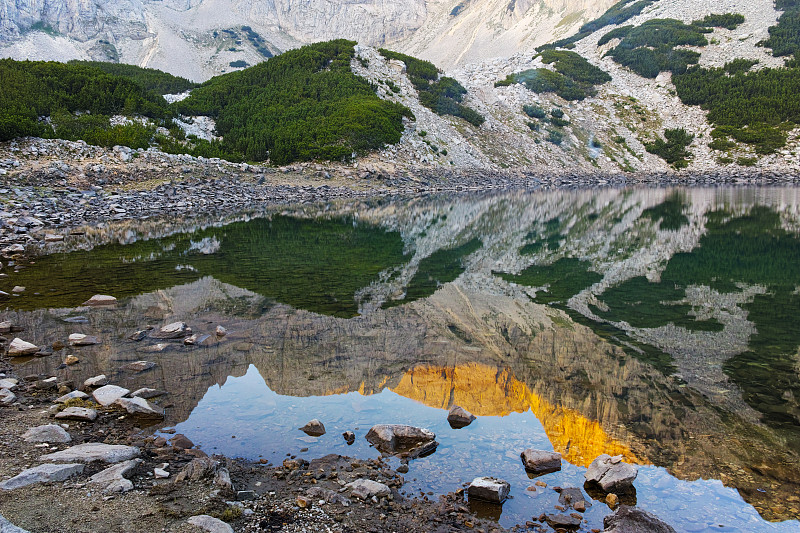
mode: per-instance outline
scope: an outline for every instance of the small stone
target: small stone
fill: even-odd
[[[471,424],[476,418],[474,415],[460,406],[454,405],[449,411],[447,420],[451,427],[457,429],[465,427]]]
[[[61,235],[47,233],[44,238],[45,242],[50,243],[63,241],[65,236]]]
[[[133,483],[125,477],[139,465],[143,462],[141,459],[131,459],[105,469],[97,473],[90,478],[88,482],[88,486],[101,486],[104,493],[122,493],[127,492],[133,489]]]
[[[65,429],[58,425],[54,424],[49,424],[31,428],[24,433],[23,433],[22,437],[26,442],[35,443],[45,442],[46,443],[67,443],[72,441],[71,436]]]
[[[62,464],[58,465],[48,464],[44,464],[25,470],[16,476],[0,483],[0,490],[13,490],[30,485],[39,483],[63,481],[74,475],[82,473],[85,467],[83,464]]]
[[[16,396],[13,392],[8,389],[2,388],[4,389],[0,389],[0,404],[5,405],[9,405],[13,404],[16,400]]]
[[[163,419],[165,415],[164,410],[149,403],[146,399],[139,397],[133,398],[119,398],[114,403],[121,406],[130,414],[141,418],[156,419]]]
[[[42,456],[43,461],[59,462],[70,461],[76,461],[85,463],[98,461],[110,463],[116,463],[128,460],[137,457],[140,452],[139,448],[131,446],[119,445],[113,445],[101,443],[84,443],[64,450]]]
[[[192,334],[192,330],[183,322],[175,322],[164,326],[154,333],[149,334],[151,337],[157,339],[177,339],[186,337]]]
[[[348,445],[352,445],[355,441],[355,434],[351,431],[345,431],[342,435],[344,439]]]
[[[409,471],[409,467],[408,464],[402,464],[398,466],[396,470],[399,473],[406,473]]]
[[[216,327],[215,334],[219,337],[223,337],[227,335],[227,330],[223,326],[219,325]]]
[[[130,392],[128,389],[114,385],[105,385],[95,390],[92,394],[93,398],[102,406],[107,406],[112,404],[121,398],[125,396]]]
[[[510,489],[510,484],[502,480],[491,477],[479,477],[474,479],[468,488],[468,497],[495,503],[503,503],[508,496]]]
[[[608,493],[605,499],[606,504],[612,509],[616,508],[619,503],[619,499],[617,495],[613,493]]]
[[[95,421],[98,415],[96,410],[88,408],[76,407],[69,407],[60,412],[55,415],[55,419],[64,420]]]
[[[317,437],[324,435],[326,432],[325,428],[322,422],[317,419],[313,419],[299,429],[307,434],[307,435]]]
[[[154,468],[153,472],[154,474],[155,479],[165,479],[169,477],[171,475],[167,471],[161,468]]]
[[[40,390],[45,390],[56,389],[58,386],[58,377],[52,377],[46,379],[40,380],[35,382],[34,386]]]
[[[382,483],[367,479],[358,479],[345,485],[345,488],[350,489],[353,496],[363,500],[366,500],[375,497],[379,498],[391,494],[391,489],[386,485]]]
[[[296,499],[296,505],[301,508],[306,508],[310,506],[311,504],[310,499],[304,496],[298,496]]]
[[[148,336],[149,330],[138,330],[129,336],[128,339],[137,342],[142,340]]]
[[[80,361],[78,357],[74,355],[68,355],[64,360],[64,364],[68,366],[71,366],[78,363]]]
[[[71,346],[89,346],[99,344],[99,341],[97,337],[78,333],[73,334],[69,335],[68,341]]]
[[[125,365],[125,369],[132,372],[143,372],[151,369],[155,367],[157,363],[146,361],[137,361]]]
[[[236,501],[251,501],[257,498],[255,491],[251,490],[241,490],[236,492]]]
[[[370,429],[365,437],[367,441],[374,445],[379,451],[391,454],[409,450],[431,442],[435,440],[435,434],[427,429],[404,425],[394,424],[379,424],[374,426]]]
[[[117,303],[117,299],[115,297],[107,295],[95,295],[81,305],[88,306],[101,306],[114,305]]]
[[[182,450],[190,449],[194,447],[194,443],[183,434],[175,434],[169,441],[174,448]]]
[[[208,515],[197,515],[188,519],[186,522],[200,528],[210,533],[235,533],[231,526],[221,520],[212,517]]]
[[[0,334],[5,334],[10,333],[13,325],[10,321],[3,321],[1,322],[0,323]]]
[[[546,515],[546,520],[549,525],[555,529],[558,528],[575,529],[580,527],[581,519],[569,515],[557,514]]]
[[[22,340],[18,338],[14,338],[8,348],[7,355],[10,357],[17,357],[31,355],[39,351],[39,348],[33,344]]]
[[[21,293],[25,291],[26,289],[26,287],[22,286],[16,286],[14,287],[13,287],[11,292],[14,293]]]
[[[150,388],[141,388],[131,393],[131,397],[140,397],[145,399],[149,399],[165,395],[167,394],[166,391]]]
[[[560,453],[538,450],[530,448],[521,453],[521,458],[526,470],[533,473],[544,473],[557,471],[561,469],[561,461],[562,457]]]
[[[103,374],[87,379],[83,382],[85,387],[101,387],[108,384],[108,378]]]

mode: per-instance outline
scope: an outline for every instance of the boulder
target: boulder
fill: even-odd
[[[561,461],[562,457],[560,453],[538,450],[530,448],[522,452],[520,456],[526,470],[533,473],[545,473],[557,471],[561,469]]]
[[[447,420],[451,427],[456,429],[465,427],[472,423],[476,418],[473,414],[461,407],[454,405],[449,411]]]
[[[193,442],[184,435],[182,434],[177,434],[172,437],[169,441],[172,446],[177,449],[184,450],[193,448],[194,446]]]
[[[146,399],[139,397],[133,398],[120,398],[114,402],[117,405],[121,406],[130,414],[139,418],[156,419],[163,419],[165,415],[163,409],[154,405],[149,403]]]
[[[202,479],[214,473],[216,466],[216,462],[208,457],[192,459],[189,463],[185,465],[175,478],[175,482],[179,483],[187,479],[193,481]]]
[[[13,392],[8,389],[0,389],[0,405],[9,405],[13,404],[16,400],[16,396]]]
[[[14,338],[8,347],[7,355],[10,357],[18,357],[32,355],[39,351],[38,346],[18,338]]]
[[[622,462],[622,456],[618,456],[612,457],[607,454],[602,454],[595,459],[590,465],[584,475],[587,483],[597,484],[606,492],[624,493],[632,488],[632,484],[638,474],[638,470],[635,466]]]
[[[579,517],[575,516],[560,514],[547,514],[545,517],[547,523],[554,529],[575,529],[579,528],[581,524],[581,520]]]
[[[164,326],[157,331],[150,333],[150,337],[157,339],[178,339],[186,337],[192,334],[192,331],[185,322],[175,322]]]
[[[9,321],[3,321],[1,322],[0,323],[0,334],[6,334],[11,332],[13,324]]]
[[[654,515],[650,513],[634,507],[622,505],[615,513],[604,518],[604,533],[676,533],[674,529]]]
[[[64,420],[94,421],[97,418],[98,414],[96,410],[88,408],[76,407],[69,407],[55,415],[55,419]]]
[[[382,483],[367,479],[358,479],[345,485],[345,487],[351,490],[352,496],[365,500],[375,497],[379,498],[382,497],[387,496],[391,493],[391,489],[386,485]]]
[[[93,398],[102,406],[107,406],[113,404],[119,399],[127,395],[130,391],[128,389],[114,385],[105,385],[95,390],[92,394]]]
[[[0,380],[0,389],[5,389],[12,390],[18,385],[19,381],[13,378],[5,378]]]
[[[84,392],[76,390],[63,395],[56,399],[54,403],[65,403],[70,400],[74,399],[78,399],[83,400],[90,397]]]
[[[52,424],[48,424],[31,428],[24,433],[23,433],[22,437],[26,442],[35,443],[45,442],[48,443],[67,443],[72,441],[71,436],[65,429],[58,425]]]
[[[374,445],[379,451],[391,454],[409,450],[434,441],[435,437],[434,433],[426,429],[407,425],[389,424],[380,424],[372,427],[365,437],[367,441]]]
[[[505,481],[491,477],[478,477],[473,480],[469,486],[467,491],[470,499],[474,498],[498,504],[503,503],[508,496],[510,491],[510,484]]]
[[[0,483],[0,490],[12,490],[34,484],[38,483],[55,482],[63,481],[74,475],[82,473],[85,467],[83,464],[62,464],[58,465],[48,464],[43,464],[23,471],[18,475]]]
[[[307,435],[316,437],[324,435],[326,432],[325,428],[322,422],[317,419],[313,419],[299,429],[307,434]]]
[[[116,463],[132,459],[139,456],[140,452],[139,448],[131,446],[119,445],[113,445],[101,443],[84,443],[53,453],[44,455],[40,458],[45,461],[56,462],[66,462],[73,461],[86,463],[100,461],[98,462]]]
[[[187,521],[187,523],[202,529],[210,533],[235,533],[231,526],[221,520],[212,517],[208,515],[197,515],[190,517]]]
[[[131,393],[131,397],[140,397],[145,399],[149,399],[165,395],[166,391],[150,388],[143,387]]]
[[[100,387],[106,385],[109,381],[107,377],[103,374],[87,379],[83,382],[85,387]]]
[[[143,372],[151,369],[155,367],[157,363],[146,361],[135,361],[124,366],[125,370],[133,372]]]
[[[142,459],[131,459],[102,470],[91,477],[88,482],[88,486],[99,486],[104,493],[122,493],[127,492],[133,489],[133,483],[125,477],[142,462]]]
[[[102,306],[113,305],[117,303],[117,299],[115,297],[107,295],[93,295],[89,300],[85,301],[82,305],[87,306]]]
[[[560,504],[566,507],[570,507],[580,512],[583,512],[592,505],[584,496],[584,495],[580,488],[576,488],[564,488],[560,489],[559,500]]]
[[[16,526],[7,520],[0,514],[0,533],[31,533],[28,531]]]
[[[89,346],[99,344],[99,341],[97,337],[83,334],[79,333],[75,333],[68,336],[68,341],[71,346]]]

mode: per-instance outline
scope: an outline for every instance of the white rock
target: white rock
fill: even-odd
[[[131,393],[131,397],[140,397],[146,399],[154,398],[160,396],[165,395],[167,392],[160,390],[151,388],[143,387]]]
[[[164,410],[149,403],[146,399],[139,397],[132,398],[120,398],[114,403],[126,409],[129,414],[144,418],[163,419],[164,417]]]
[[[48,464],[44,464],[25,470],[16,476],[0,483],[0,489],[5,490],[11,490],[38,483],[63,481],[74,475],[82,473],[85,467],[83,464],[64,464],[58,465]]]
[[[119,445],[112,445],[101,443],[85,443],[60,451],[42,456],[41,459],[45,461],[58,462],[72,461],[85,462],[91,462],[100,461],[110,463],[116,463],[134,458],[138,456],[140,452],[139,448],[131,446]]]
[[[5,378],[0,380],[0,389],[5,389],[12,390],[18,385],[19,381],[13,378]]]
[[[491,477],[479,477],[474,479],[468,488],[468,497],[475,498],[495,503],[501,503],[507,498],[510,491],[510,485],[505,481]]]
[[[235,533],[231,526],[221,520],[212,517],[208,515],[197,515],[188,519],[187,523],[198,527],[210,533]]]
[[[638,474],[638,468],[632,465],[621,461],[622,457],[618,456],[612,457],[607,454],[602,454],[593,461],[588,468],[584,476],[588,483],[597,483],[605,492],[624,492],[631,489],[633,482]]]
[[[173,339],[182,338],[191,335],[192,331],[185,322],[175,322],[164,326],[157,332],[151,333],[150,337],[158,339]]]
[[[73,334],[69,335],[68,341],[70,345],[75,346],[87,346],[94,345],[99,343],[98,337],[77,333]]]
[[[161,468],[155,468],[153,472],[154,472],[154,477],[157,479],[164,479],[168,478],[170,474],[165,470]]]
[[[117,299],[115,297],[107,295],[95,295],[81,305],[90,306],[96,306],[113,305],[117,303]]]
[[[10,332],[12,327],[13,326],[11,322],[7,321],[2,321],[4,322],[0,322],[0,334],[5,334]]]
[[[92,476],[89,480],[88,485],[102,487],[103,492],[108,493],[118,493],[125,492],[132,490],[133,486],[132,482],[124,477],[132,470],[142,463],[142,459],[131,459],[105,469]]]
[[[48,424],[31,428],[24,433],[23,433],[22,437],[26,442],[37,443],[41,442],[50,443],[64,443],[71,442],[71,436],[65,429],[58,425],[52,424]]]
[[[391,489],[386,485],[382,483],[367,479],[358,479],[345,485],[346,488],[350,489],[353,496],[365,500],[374,497],[382,497],[387,496],[391,493]]]
[[[136,361],[125,365],[124,369],[134,372],[143,372],[151,369],[155,367],[157,363],[146,361]]]
[[[108,383],[108,378],[103,374],[87,379],[83,382],[85,387],[100,387]]]
[[[61,420],[70,420],[93,421],[97,418],[98,414],[96,410],[88,408],[76,407],[69,407],[55,415],[55,418]]]
[[[16,395],[8,389],[0,389],[0,404],[5,405],[9,405],[16,401]]]
[[[14,338],[10,344],[8,348],[7,355],[11,357],[24,356],[33,354],[39,351],[39,349],[36,345],[22,340],[18,338]]]
[[[99,404],[103,406],[108,406],[115,402],[119,399],[129,394],[130,390],[125,388],[114,385],[106,385],[95,390],[92,395]]]
[[[79,399],[83,400],[89,397],[89,395],[81,391],[77,390],[66,394],[56,399],[54,403],[65,403],[72,399]]]

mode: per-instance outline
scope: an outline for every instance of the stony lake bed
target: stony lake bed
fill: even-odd
[[[181,199],[163,204],[165,213],[132,209],[126,188],[99,174],[48,173],[73,207],[63,206],[50,189],[30,188],[18,172],[6,187],[21,192],[7,204],[0,318],[6,350],[15,338],[35,345],[35,354],[2,358],[2,379],[17,379],[2,415],[0,477],[3,481],[44,462],[39,456],[87,442],[134,446],[140,451],[127,475],[133,490],[106,493],[90,479],[106,467],[93,462],[65,481],[0,491],[0,514],[29,531],[190,531],[189,517],[200,514],[227,519],[236,531],[443,531],[461,529],[599,530],[621,502],[652,513],[679,531],[797,531],[800,514],[798,347],[794,318],[800,304],[800,189],[771,176],[759,186],[687,188],[595,188],[591,190],[507,190],[437,193],[438,184],[415,181],[403,188],[371,174],[340,194],[328,194],[339,179],[305,167],[307,185],[288,173],[194,177],[194,169],[142,191]],[[380,451],[365,436],[378,424],[405,424],[433,431],[438,447],[404,457]],[[614,498],[583,483],[592,462],[604,453],[639,470],[632,489]],[[511,496],[500,506],[468,499],[466,485],[484,475],[508,481]],[[157,414],[113,404],[101,406],[93,395],[105,382],[142,395]],[[211,189],[265,188],[279,178],[290,193],[266,193],[210,208]],[[519,455],[528,448],[561,454],[561,470],[534,474],[526,471]],[[30,427],[66,423],[70,443],[27,443],[21,437]],[[391,492],[361,501],[347,484],[359,478],[381,482]],[[477,416],[467,427],[453,428],[446,417],[455,404]],[[98,411],[94,421],[54,419],[65,407]],[[314,418],[325,424],[325,434],[309,435],[299,429]],[[114,295],[112,305],[84,305],[93,295]],[[56,399],[78,389],[88,396],[54,404]],[[21,216],[41,222],[22,227]],[[481,186],[451,182],[452,189]]]

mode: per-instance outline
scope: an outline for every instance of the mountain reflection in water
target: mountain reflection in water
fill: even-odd
[[[306,206],[228,224],[220,220],[189,231],[47,257],[0,282],[28,287],[0,317],[24,325],[26,340],[46,345],[76,332],[97,334],[103,344],[79,349],[80,365],[57,369],[65,353],[20,362],[22,373],[52,373],[78,382],[102,372],[128,388],[147,386],[167,390],[167,421],[209,451],[279,462],[286,453],[375,455],[362,436],[375,423],[409,423],[434,429],[441,444],[433,455],[412,462],[406,490],[449,492],[479,474],[507,478],[515,498],[505,504],[500,523],[522,522],[555,504],[543,496],[532,500],[518,454],[527,447],[559,450],[566,460],[564,470],[544,477],[549,485],[575,486],[587,464],[600,453],[621,454],[641,467],[636,483],[638,503],[682,530],[797,530],[800,513],[800,416],[796,321],[800,280],[800,189],[616,190],[504,194]],[[160,353],[142,351],[156,341],[129,342],[126,335],[148,324],[159,325],[183,319],[199,334],[225,325],[230,335],[193,348],[175,342]],[[446,408],[460,404],[480,417],[471,426],[455,431],[446,424]],[[94,292],[112,293],[122,299],[115,309],[75,309]],[[329,432],[318,440],[296,430],[312,418],[321,418]],[[124,371],[124,363],[142,359],[158,363],[156,369],[139,375]],[[598,501],[586,514],[590,527],[598,527],[608,509]],[[358,427],[356,444],[348,447],[339,434]],[[109,242],[136,229],[108,227]],[[88,324],[67,324],[61,319],[81,314]]]

